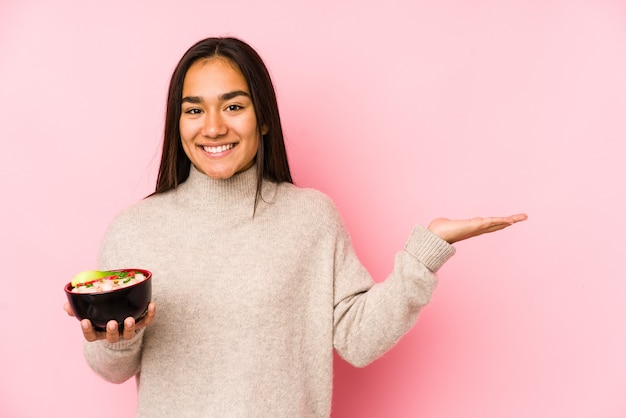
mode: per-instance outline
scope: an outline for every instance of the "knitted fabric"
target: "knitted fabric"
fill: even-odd
[[[414,323],[421,308],[428,303],[437,282],[435,273],[454,252],[455,248],[420,226],[414,228],[405,246],[395,257],[394,270],[385,281],[376,284],[357,258],[341,218],[332,201],[319,191],[264,181],[263,196],[253,217],[256,182],[256,166],[227,180],[213,180],[192,167],[189,178],[177,189],[142,200],[116,217],[102,243],[99,269],[142,268],[153,272],[153,300],[158,308],[154,322],[129,341],[85,343],[85,356],[91,368],[108,381],[121,383],[137,375],[138,396],[137,417],[326,417],[330,416],[333,372],[333,350],[356,367],[365,366],[393,346]]]

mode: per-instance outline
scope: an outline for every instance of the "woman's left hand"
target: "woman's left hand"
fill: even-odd
[[[459,220],[452,220],[445,218],[437,218],[430,223],[428,229],[451,244],[463,240],[483,234],[497,231],[524,220],[528,218],[527,214],[522,213],[505,217],[476,217],[471,219]]]

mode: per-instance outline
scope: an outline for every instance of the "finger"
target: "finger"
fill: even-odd
[[[66,301],[63,306],[63,308],[68,315],[69,316],[74,316],[73,310],[72,309],[69,303],[69,302]]]
[[[118,342],[120,337],[120,333],[118,329],[118,325],[116,321],[112,320],[107,323],[106,328],[106,338],[108,342],[112,343],[116,343]]]
[[[95,330],[92,326],[91,322],[87,319],[83,319],[81,322],[81,326],[85,340],[92,342],[97,340],[98,336]]]
[[[519,213],[521,214],[512,215],[511,217],[514,222],[519,222],[528,219],[528,215],[524,213]]]
[[[154,302],[150,302],[148,306],[148,309],[146,315],[139,321],[140,327],[144,327],[151,324],[153,321],[155,317],[156,313],[156,306]]]
[[[500,223],[511,224],[522,221],[527,219],[528,217],[526,214],[522,213],[505,217],[495,217],[489,218],[490,221],[494,223]]]
[[[148,306],[148,308],[145,314],[136,322],[135,329],[138,329],[143,328],[149,325],[153,322],[155,316],[156,310],[156,306],[154,302],[150,302]]]
[[[506,223],[504,224],[498,224],[490,226],[485,232],[493,232],[501,230],[508,227],[512,225],[511,223]]]
[[[475,235],[478,235],[499,231],[508,227],[512,225],[517,222],[527,219],[527,216],[524,214],[518,214],[520,215],[515,215],[504,218],[497,218],[493,217],[489,218],[485,218],[486,226]]]
[[[513,225],[513,222],[508,222],[503,218],[496,218],[492,217],[490,218],[484,218],[481,226],[468,233],[463,239],[465,239],[480,235],[498,231]]]
[[[136,327],[134,318],[133,317],[129,317],[125,319],[124,324],[124,329],[122,333],[122,338],[126,340],[133,338],[135,335],[135,331]]]
[[[512,217],[490,217],[484,219],[483,224],[485,228],[490,231],[493,230],[498,230],[512,225],[517,221]]]

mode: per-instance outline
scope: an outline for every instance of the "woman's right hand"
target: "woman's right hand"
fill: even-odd
[[[106,339],[109,343],[115,343],[120,341],[120,339],[127,340],[131,339],[137,334],[134,332],[149,325],[154,321],[156,310],[156,306],[154,302],[149,302],[147,313],[136,323],[133,317],[129,317],[124,320],[124,328],[122,332],[119,331],[117,321],[113,320],[107,322],[106,331],[96,331],[88,319],[81,320],[81,328],[85,339],[90,342]],[[75,316],[68,301],[64,303],[64,309],[69,316]]]

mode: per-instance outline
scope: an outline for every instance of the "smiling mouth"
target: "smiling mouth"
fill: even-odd
[[[201,148],[206,152],[212,154],[216,154],[224,152],[231,149],[235,147],[235,143],[231,143],[231,144],[222,145],[218,146],[202,146]]]

